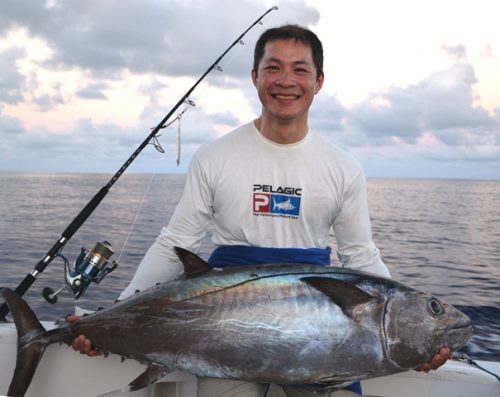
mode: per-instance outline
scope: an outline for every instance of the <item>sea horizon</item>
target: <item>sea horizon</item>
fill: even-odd
[[[367,179],[409,180],[429,180],[472,181],[483,181],[500,182],[500,176],[497,178],[483,178],[479,177],[475,178],[455,177],[450,176],[448,177],[424,176],[409,176],[371,175],[367,174],[365,169],[365,174]],[[114,172],[109,171],[58,171],[36,170],[0,170],[0,173],[34,174],[76,174],[80,175],[84,174],[91,175],[114,175],[118,170]],[[130,171],[126,170],[122,175],[186,175],[186,171],[172,172],[157,172],[135,171]]]

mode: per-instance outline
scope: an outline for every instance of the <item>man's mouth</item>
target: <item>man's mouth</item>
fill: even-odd
[[[276,94],[272,94],[271,96],[276,99],[281,100],[286,100],[290,101],[299,99],[299,95],[290,95]]]

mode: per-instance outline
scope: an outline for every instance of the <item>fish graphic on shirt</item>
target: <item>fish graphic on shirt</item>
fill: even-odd
[[[275,199],[273,197],[273,210],[277,209],[281,210],[290,211],[296,208],[296,206],[295,208],[291,202],[291,199],[289,198],[285,201],[277,203]]]

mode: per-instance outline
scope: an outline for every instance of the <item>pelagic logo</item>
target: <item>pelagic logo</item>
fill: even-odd
[[[278,187],[276,188],[270,185],[253,184],[253,211],[255,215],[261,215],[287,217],[297,218],[299,216],[302,190],[301,188],[283,187]]]

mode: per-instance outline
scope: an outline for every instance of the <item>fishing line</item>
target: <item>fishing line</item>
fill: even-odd
[[[500,381],[500,376],[493,372],[488,370],[481,366],[475,361],[468,356],[467,354],[463,353],[453,353],[452,358],[453,359],[459,361],[468,363],[470,365],[474,366],[488,374],[492,376],[497,380]]]
[[[176,157],[176,162],[178,167],[180,163],[181,153],[181,120],[182,114],[183,113],[179,114],[177,118],[178,122],[177,126],[176,143],[177,150]]]
[[[156,175],[157,174],[153,173],[144,192],[140,203],[132,223],[130,227],[127,235],[118,257],[117,262],[120,262],[122,256],[128,243],[129,239],[136,224],[140,213],[141,213],[144,203],[152,185],[152,183]]]

